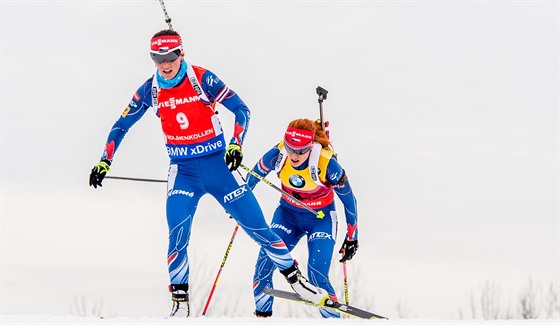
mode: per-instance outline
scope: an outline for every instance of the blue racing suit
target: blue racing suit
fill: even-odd
[[[170,160],[168,180],[166,211],[169,232],[168,265],[170,284],[189,284],[189,263],[187,251],[193,219],[200,198],[207,193],[213,196],[238,223],[242,229],[268,253],[275,266],[282,270],[289,268],[294,262],[287,248],[278,235],[271,230],[255,197],[246,184],[231,173],[224,160],[226,146],[221,125],[214,109],[219,102],[235,115],[234,133],[230,143],[242,145],[249,122],[250,113],[248,108],[236,93],[230,89],[211,71],[197,66],[189,66],[184,60],[176,77],[169,82],[162,79],[158,72],[140,86],[123,112],[111,129],[101,159],[111,162],[116,151],[127,132],[145,113],[151,106],[160,119]],[[189,80],[188,68],[195,73],[196,81]]]
[[[338,223],[333,194],[333,190],[344,204],[347,227],[347,240],[357,240],[357,203],[344,170],[338,162],[335,154],[331,150],[321,149],[318,164],[320,183],[313,181],[309,173],[310,163],[309,158],[297,168],[292,167],[289,161],[282,162],[282,153],[283,142],[266,152],[252,170],[264,177],[276,169],[277,174],[281,181],[282,189],[317,212],[321,211],[325,214],[322,218],[302,207],[287,196],[282,195],[279,205],[275,211],[271,223],[271,228],[277,233],[291,252],[303,236],[307,236],[308,258],[308,278],[311,283],[326,290],[332,300],[338,301],[334,290],[329,279],[329,271],[337,234]],[[257,311],[265,313],[272,312],[274,297],[263,293],[264,288],[272,288],[273,273],[276,268],[264,249],[261,249],[256,263],[253,281],[254,298]],[[340,314],[324,309],[319,309],[322,317],[340,317]],[[249,175],[247,181],[252,190],[260,180],[256,177]]]

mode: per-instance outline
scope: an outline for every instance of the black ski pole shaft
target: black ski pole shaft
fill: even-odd
[[[278,187],[257,173],[253,171],[253,170],[242,164],[241,163],[241,167],[248,172],[248,173],[262,181],[266,184],[270,186],[292,200],[296,203],[310,212],[314,214],[319,218],[323,218],[325,214],[321,211],[318,212],[312,209],[296,198],[287,192]]]
[[[161,6],[165,17],[165,22],[168,24],[169,28],[169,29],[173,30],[173,28],[171,23],[171,19],[168,14],[166,9],[165,4],[163,0],[159,0]]]
[[[323,116],[323,104],[322,106],[323,101],[327,99],[327,97],[328,91],[325,89],[319,86],[316,88],[316,92],[319,97],[318,100],[320,111],[320,120],[322,129],[325,131],[325,124]]]
[[[167,180],[154,179],[138,178],[129,177],[111,176],[106,176],[105,178],[109,179],[122,180],[135,181],[150,182],[167,183]]]

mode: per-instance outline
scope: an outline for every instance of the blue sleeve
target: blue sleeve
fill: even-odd
[[[327,179],[333,186],[334,190],[344,206],[347,229],[347,233],[346,238],[349,240],[357,240],[358,236],[358,232],[357,223],[358,219],[357,210],[357,201],[354,195],[346,174],[345,171],[338,162],[334,156],[332,157],[327,166]]]
[[[273,170],[280,151],[277,146],[275,146],[263,155],[259,161],[255,165],[252,170],[261,176],[265,177]],[[247,178],[247,183],[251,189],[255,189],[254,188],[260,180],[256,177],[248,173]]]
[[[250,120],[250,110],[238,95],[213,73],[209,70],[206,70],[202,77],[202,88],[210,101],[220,103],[235,115],[235,119],[234,132],[230,143],[235,143],[242,146]]]
[[[101,159],[112,162],[115,153],[128,131],[136,122],[140,120],[147,110],[152,105],[151,98],[151,92],[152,78],[149,78],[143,85],[139,87],[137,91],[133,96],[128,105],[114,124],[109,133]]]

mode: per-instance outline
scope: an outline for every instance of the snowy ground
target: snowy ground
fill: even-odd
[[[111,324],[169,324],[173,323],[204,324],[251,324],[255,323],[264,324],[301,324],[305,322],[307,324],[364,324],[368,323],[385,324],[495,324],[503,324],[507,325],[520,324],[524,325],[537,324],[559,324],[559,320],[499,320],[494,321],[474,320],[451,320],[417,319],[377,320],[345,319],[314,319],[292,318],[281,318],[259,319],[251,317],[241,317],[237,318],[223,317],[195,317],[187,319],[143,318],[118,318],[104,319],[96,317],[59,316],[45,315],[2,315],[0,319],[0,324]]]

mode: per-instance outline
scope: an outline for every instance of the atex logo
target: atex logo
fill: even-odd
[[[329,234],[325,232],[315,232],[308,237],[308,241],[310,242],[319,239],[332,239],[332,236]]]
[[[244,194],[247,190],[245,186],[242,186],[232,192],[229,193],[224,196],[224,203],[232,202],[238,199],[243,196],[243,192]]]

